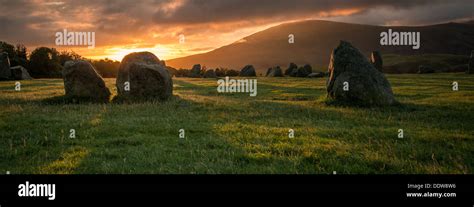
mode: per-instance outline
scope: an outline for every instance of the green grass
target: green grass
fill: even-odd
[[[293,174],[308,173],[368,174],[377,173],[418,173],[437,174],[441,173],[472,174],[474,166],[474,76],[460,74],[388,75],[397,99],[401,102],[401,106],[377,108],[337,107],[324,104],[326,79],[283,78],[258,78],[258,95],[252,98],[247,94],[218,94],[216,79],[174,78],[174,96],[170,101],[127,104],[50,104],[47,100],[64,94],[63,81],[58,79],[46,79],[23,81],[21,92],[14,91],[14,82],[0,82],[0,172],[21,173],[289,173]],[[460,90],[454,93],[451,89],[451,81],[458,81]],[[107,86],[115,93],[114,79],[106,79]],[[186,139],[178,139],[178,131],[185,128]],[[295,130],[295,138],[289,140],[287,131],[291,128]],[[69,139],[69,129],[76,129],[76,139]],[[404,139],[397,139],[399,128],[404,130]]]

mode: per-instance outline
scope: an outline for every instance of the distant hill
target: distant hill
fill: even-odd
[[[261,74],[269,67],[279,65],[286,68],[291,61],[299,65],[310,64],[315,68],[326,67],[329,61],[330,53],[338,44],[340,40],[348,40],[368,56],[372,50],[378,50],[385,54],[407,55],[436,54],[469,55],[474,48],[474,26],[471,22],[467,23],[451,23],[427,26],[407,27],[390,27],[343,23],[316,20],[288,23],[273,27],[253,34],[231,44],[206,53],[168,60],[166,64],[176,68],[191,68],[193,64],[201,63],[209,68],[222,67],[240,69],[247,64],[253,64]],[[380,46],[380,33],[390,28],[395,31],[410,31],[421,32],[421,46],[420,50],[414,50],[409,46]],[[295,35],[295,44],[288,44],[288,34]]]

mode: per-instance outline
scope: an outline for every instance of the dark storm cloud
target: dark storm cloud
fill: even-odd
[[[349,16],[342,16],[330,18],[331,20],[348,22],[378,25],[425,25],[441,23],[472,20],[474,17],[474,2],[462,1],[444,1],[444,3],[424,5],[416,5],[402,9],[398,9],[395,11],[391,11],[389,7],[376,9],[367,10],[366,12]]]
[[[358,0],[351,1],[343,0],[240,0],[190,0],[185,2],[182,6],[173,11],[159,10],[154,14],[154,22],[160,24],[193,24],[211,22],[224,22],[271,18],[285,19],[286,18],[291,19],[303,16],[317,16],[319,12],[328,12],[338,10],[359,9],[358,14],[363,13],[376,8],[389,8],[396,12],[398,12],[416,7],[429,7],[446,4],[457,5],[458,8],[465,7],[472,7],[472,0],[455,0],[451,1],[439,0]],[[450,10],[449,13],[456,18],[460,16],[455,10]],[[417,19],[417,14],[411,14],[405,18]]]

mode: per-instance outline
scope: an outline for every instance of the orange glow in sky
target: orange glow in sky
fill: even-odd
[[[155,47],[141,48],[124,48],[119,46],[107,48],[104,53],[102,58],[106,57],[113,60],[122,61],[123,57],[130,53],[134,52],[138,52],[147,51],[154,53],[157,57],[160,57],[160,59],[166,59],[173,58],[173,57],[169,55],[172,55],[171,51],[172,49],[163,46],[157,45]]]
[[[75,47],[71,48],[63,47],[58,47],[57,50],[72,50],[84,57],[91,59],[103,59],[107,58],[113,60],[121,61],[123,57],[130,53],[135,52],[148,51],[153,53],[161,60],[167,60],[197,54],[204,53],[235,42],[242,38],[257,32],[279,24],[281,23],[273,23],[262,25],[239,29],[221,33],[213,33],[205,32],[189,36],[185,36],[185,43],[179,43],[179,32],[167,33],[159,34],[164,36],[167,35],[173,38],[162,38],[154,32],[149,33],[150,38],[142,37],[134,37],[134,40],[140,43],[130,44],[117,44],[106,46],[96,46],[96,48],[90,49],[83,47]],[[146,39],[151,42],[145,42]],[[99,32],[96,36],[100,35]]]

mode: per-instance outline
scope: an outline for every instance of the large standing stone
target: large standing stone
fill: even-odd
[[[381,55],[379,51],[373,51],[371,54],[371,62],[378,71],[383,72],[383,60]]]
[[[287,69],[286,69],[284,74],[290,76],[293,74],[297,74],[292,72],[298,68],[298,66],[294,63],[290,63]]]
[[[162,62],[153,54],[149,52],[134,52],[136,53],[131,53],[124,57],[119,67],[118,75],[116,81],[117,90],[119,98],[139,100],[154,100],[152,99],[166,100],[172,96],[173,85],[171,77]]]
[[[20,66],[15,66],[10,68],[11,70],[12,75],[13,79],[18,80],[31,80],[32,78],[28,72],[24,67]]]
[[[214,70],[212,69],[208,69],[204,74],[204,78],[217,78],[217,76]]]
[[[297,69],[296,74],[297,77],[307,77],[308,75],[312,73],[312,67],[308,64],[304,65],[304,66]],[[294,71],[293,72],[294,74]]]
[[[254,65],[247,65],[240,71],[239,76],[246,77],[252,77],[256,76],[256,72],[253,66]]]
[[[192,68],[190,73],[190,77],[194,77],[195,78],[200,77],[201,71],[201,65],[199,64],[195,64]]]
[[[12,76],[11,73],[10,66],[10,62],[8,57],[8,53],[4,52],[0,52],[0,80],[10,80]]]
[[[330,61],[328,71],[330,75],[327,82],[327,89],[328,97],[333,100],[340,101],[351,104],[364,105],[390,105],[396,103],[392,91],[390,84],[383,74],[378,71],[359,50],[352,46],[349,42],[341,41],[339,46],[333,50]]]
[[[275,67],[269,68],[267,71],[266,76],[269,77],[283,77],[283,73],[280,67],[281,66],[277,66]]]
[[[471,50],[471,55],[470,57],[469,64],[467,72],[469,74],[474,74],[474,49],[472,52]]]
[[[110,90],[106,87],[102,78],[96,71],[90,63],[86,61],[79,60],[77,61],[67,61],[64,66],[62,73],[64,80],[64,86],[67,97],[72,98],[85,99],[98,102],[108,102],[110,97]]]

